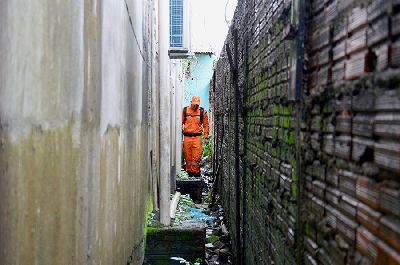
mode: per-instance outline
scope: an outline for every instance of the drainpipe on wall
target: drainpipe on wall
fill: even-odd
[[[169,1],[165,0],[158,0],[159,4],[159,52],[160,74],[160,223],[165,226],[170,226],[170,191],[171,155],[170,151],[171,141],[171,131],[170,127],[171,121],[170,105],[171,101],[170,91],[169,68],[169,58],[168,54],[169,44]]]
[[[175,112],[176,118],[175,116],[176,122],[176,159],[176,171],[178,174],[181,170],[182,162],[182,140],[183,142],[182,135],[182,119],[183,97],[183,89],[184,91],[183,83],[182,78],[183,80],[182,67],[182,61],[179,61],[179,63],[177,63],[177,67],[179,74],[176,75],[176,82],[175,80],[176,88],[175,94],[176,96],[176,105]]]
[[[171,60],[170,67],[170,76],[171,98],[170,112],[172,116],[171,119],[170,129],[171,133],[171,143],[170,141],[171,149],[171,156],[170,154],[171,162],[170,185],[172,194],[175,193],[176,187],[176,133],[176,129],[175,131],[176,125],[175,113],[176,97],[176,82],[175,77],[177,73],[177,68],[176,63]]]

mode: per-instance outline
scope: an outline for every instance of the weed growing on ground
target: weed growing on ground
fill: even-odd
[[[202,157],[211,157],[212,155],[212,149],[213,151],[212,144],[212,139],[210,136],[208,142],[207,146],[204,141],[203,139],[202,146],[203,150],[202,155]]]

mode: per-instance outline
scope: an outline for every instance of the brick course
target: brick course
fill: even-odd
[[[397,24],[400,14],[400,1],[376,0],[372,1],[350,0],[314,0],[307,8],[307,35],[302,97],[299,101],[292,100],[291,95],[294,81],[292,57],[296,40],[290,38],[291,0],[241,0],[238,5],[230,32],[226,40],[231,50],[235,51],[240,99],[236,102],[231,68],[225,48],[217,65],[213,95],[214,129],[216,143],[222,143],[222,148],[215,150],[216,159],[221,166],[220,185],[233,242],[238,240],[236,225],[241,227],[241,248],[246,264],[399,264],[400,240],[400,84],[399,58],[400,35]],[[235,104],[239,104],[239,153],[235,153]],[[236,194],[235,156],[240,156],[240,194]],[[233,29],[238,31],[237,47],[233,48],[235,44]],[[240,200],[240,209],[237,208],[236,200]],[[236,220],[239,209],[241,220]]]

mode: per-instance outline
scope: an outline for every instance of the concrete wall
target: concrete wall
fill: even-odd
[[[190,105],[191,99],[193,95],[199,95],[201,98],[201,106],[205,108],[208,113],[209,109],[209,98],[210,82],[212,78],[213,72],[213,65],[215,57],[211,54],[200,53],[196,53],[194,58],[186,60],[187,69],[185,69],[185,74],[184,85],[185,89],[184,98],[184,106]]]
[[[237,76],[228,59],[228,52],[225,48],[217,65],[213,103],[216,158],[221,167],[219,180],[237,258],[248,264],[400,264],[400,213],[399,208],[400,140],[398,127],[400,111],[399,52],[399,5],[397,1],[321,0],[307,1],[308,33],[292,38],[290,29],[296,21],[292,19],[300,1],[283,1],[244,0],[239,2],[231,29],[226,41],[233,53],[233,67],[237,65]],[[299,62],[296,58],[305,60],[305,71],[296,71]],[[297,47],[306,47],[306,55],[301,55]],[[238,98],[234,93],[238,83]],[[306,42],[302,42],[301,37],[306,37]],[[238,133],[239,142],[234,141]]]
[[[129,258],[133,264],[140,264],[143,256],[143,230],[150,183],[150,151],[158,145],[150,138],[152,117],[157,116],[157,108],[149,110],[154,104],[155,82],[157,65],[155,59],[156,31],[154,1],[112,0],[64,1],[7,1],[0,1],[0,142],[0,264],[126,264]]]
[[[171,104],[171,114],[172,112],[171,121],[171,145],[172,143],[171,152],[171,192],[174,193],[176,189],[176,175],[180,172],[182,164],[182,145],[183,141],[182,134],[182,121],[181,116],[183,104],[184,83],[183,78],[182,64],[182,60],[172,60],[170,65],[171,71],[170,77],[171,82],[172,98],[173,104]]]

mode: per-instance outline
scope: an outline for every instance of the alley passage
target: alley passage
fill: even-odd
[[[201,238],[188,246],[200,247],[205,258],[199,263],[249,265],[400,265],[400,0],[239,0],[233,21],[223,18],[230,29],[217,63],[212,62],[213,51],[190,50],[191,36],[200,36],[190,29],[190,0],[142,0],[28,1],[0,0],[0,265],[11,265],[97,265],[144,264],[149,213],[160,211],[159,219],[166,229],[177,229],[170,225],[170,193],[175,194],[175,186],[182,164],[182,113],[185,82],[209,92],[210,133],[213,145],[209,165],[214,186],[215,208],[208,209],[197,202],[188,215],[204,214],[216,222],[204,221]],[[213,79],[206,82],[199,75],[208,71],[193,71],[185,57],[191,57],[191,65],[212,65]],[[200,200],[214,198],[200,192]],[[193,173],[198,174],[197,160]],[[182,46],[172,47],[176,40]],[[202,30],[211,33],[215,28]],[[213,19],[207,11],[206,19]]]
[[[224,210],[220,203],[221,201],[215,193],[214,184],[215,180],[211,165],[211,157],[204,156],[203,152],[201,173],[201,177],[193,177],[183,170],[177,177],[176,183],[177,191],[174,196],[171,196],[171,216],[172,222],[170,227],[163,226],[158,220],[159,211],[155,210],[149,214],[146,229],[146,240],[145,259],[144,264],[191,264],[228,265],[233,263],[233,257],[231,249],[231,241],[224,217]],[[173,205],[175,201],[179,201],[177,205]]]

